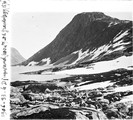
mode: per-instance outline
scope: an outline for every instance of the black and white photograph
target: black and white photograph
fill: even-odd
[[[104,2],[89,2],[83,1],[71,2],[69,0],[66,2],[54,1],[54,4],[42,2],[41,3],[35,2],[37,4],[18,2],[14,3],[11,7],[9,32],[10,40],[8,47],[10,52],[10,63],[9,67],[10,79],[9,85],[10,89],[9,96],[9,116],[10,120],[29,119],[54,119],[95,120],[131,120],[133,117],[133,52],[133,42],[132,40],[133,36],[132,32],[133,28],[132,22],[133,22],[130,2]]]

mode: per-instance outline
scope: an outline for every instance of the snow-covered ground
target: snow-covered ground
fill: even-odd
[[[64,70],[56,72],[54,73],[57,74],[67,74],[72,75],[87,74],[93,74],[107,72],[109,71],[118,69],[123,68],[130,70],[132,70],[133,62],[132,63],[133,56],[127,56],[129,57],[123,56],[121,57],[120,57],[114,60],[107,61],[103,61],[95,63],[89,68],[90,67],[86,68],[88,67],[84,68],[77,68],[68,70]]]
[[[121,92],[128,91],[133,91],[133,85],[128,86],[118,87],[114,89],[116,93],[117,92]]]
[[[108,81],[104,82],[94,83],[90,84],[81,86],[73,88],[72,89],[85,90],[90,90],[102,87],[102,88],[106,87],[110,85],[113,85],[113,83],[111,83]]]
[[[68,75],[58,75],[50,74],[46,73],[45,75],[35,75],[21,74],[19,73],[22,73],[34,71],[44,70],[45,69],[50,68],[50,66],[45,67],[43,66],[13,66],[15,67],[11,67],[11,81],[25,81],[29,80],[42,81],[50,80],[64,78],[64,77],[68,77]]]
[[[118,102],[127,102],[131,101],[133,104],[133,95],[130,95],[123,98],[123,99]]]

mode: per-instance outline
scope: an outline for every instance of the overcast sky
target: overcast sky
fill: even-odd
[[[72,19],[75,15],[82,12],[87,11],[87,9],[82,11],[82,9],[79,11],[74,11],[73,9],[71,13],[68,7],[67,9],[69,10],[63,11],[65,12],[59,10],[59,11],[54,12],[54,10],[39,10],[41,11],[36,10],[32,11],[30,8],[26,11],[24,8],[23,10],[19,8],[20,2],[17,7],[18,11],[16,10],[14,11],[13,9],[13,13],[11,17],[11,46],[16,48],[26,59],[30,57],[34,54],[39,50],[44,47],[52,41],[56,36]],[[103,12],[107,15],[121,19],[131,20],[132,19],[132,15],[131,12],[123,10],[121,11],[118,10],[118,12],[110,11],[112,12],[105,12],[108,7],[106,5],[106,9],[102,11],[103,10],[99,9],[99,12]],[[98,8],[92,8],[90,9],[92,10],[88,9],[88,12],[97,11],[98,11]]]
[[[12,46],[18,49],[21,54],[26,58],[30,57],[31,56],[36,52],[51,42],[56,36],[62,28],[70,22],[74,15],[74,13],[16,13],[18,14],[14,14],[12,18]]]

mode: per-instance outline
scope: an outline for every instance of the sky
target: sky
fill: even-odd
[[[25,58],[27,58],[31,56],[42,48],[44,47],[52,41],[53,41],[57,34],[69,23],[75,14],[73,13],[17,13],[13,15],[12,20],[12,41],[11,45],[17,49]]]
[[[83,12],[92,12],[94,11],[103,12],[107,15],[121,19],[131,20],[132,18],[132,13],[129,8],[131,7],[127,2],[127,9],[126,6],[124,8],[125,3],[122,3],[123,7],[122,5],[118,10],[114,10],[114,9],[119,7],[115,6],[118,4],[120,5],[120,3],[114,4],[113,2],[112,6],[114,7],[110,8],[108,7],[112,5],[108,3],[103,4],[105,5],[101,5],[94,3],[89,3],[87,6],[86,3],[82,3],[82,8],[80,3],[76,4],[74,3],[70,4],[70,2],[60,4],[55,2],[55,4],[48,2],[47,4],[35,3],[36,5],[29,3],[30,7],[20,2],[15,1],[13,5],[12,4],[11,24],[11,46],[15,48],[19,51],[21,55],[27,59],[54,40],[54,39],[59,32],[69,23],[76,14]],[[74,5],[76,6],[74,8],[73,4]],[[24,6],[23,10],[22,6]]]

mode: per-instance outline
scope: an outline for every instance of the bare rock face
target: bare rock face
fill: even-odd
[[[22,56],[15,48],[11,48],[11,65],[15,65],[20,63],[26,60],[24,59],[26,58],[22,57]]]

